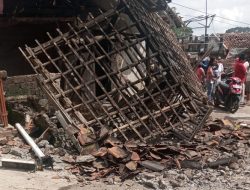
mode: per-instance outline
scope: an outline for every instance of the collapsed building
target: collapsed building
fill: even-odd
[[[61,124],[70,136],[72,141],[79,152],[85,154],[96,148],[97,144],[109,136],[117,137],[123,141],[138,140],[142,142],[152,141],[165,134],[172,133],[182,139],[191,140],[197,132],[201,129],[212,110],[206,103],[206,99],[184,51],[180,47],[175,36],[164,20],[158,15],[157,11],[165,8],[166,3],[162,1],[150,1],[122,0],[112,2],[111,6],[106,4],[93,14],[89,14],[86,20],[79,19],[62,30],[57,29],[57,35],[48,33],[48,42],[42,43],[36,39],[36,46],[28,46],[20,48],[23,55],[37,74],[37,78],[43,90],[58,109],[56,115]]]
[[[207,120],[212,110],[206,103],[206,98],[202,91],[185,53],[177,41],[171,28],[180,26],[179,17],[175,17],[165,1],[141,0],[131,0],[111,1],[111,6],[105,1],[77,1],[83,4],[70,4],[75,1],[69,1],[61,7],[66,12],[59,11],[62,1],[27,1],[21,4],[7,14],[5,5],[4,14],[15,19],[18,24],[10,22],[6,27],[4,36],[0,48],[7,50],[0,55],[4,64],[1,69],[8,65],[7,70],[13,75],[18,72],[25,75],[27,71],[36,74],[10,77],[4,83],[7,99],[9,122],[15,126],[0,127],[0,152],[2,167],[18,169],[35,170],[41,166],[50,167],[55,171],[63,171],[63,178],[70,179],[65,173],[76,174],[77,181],[83,185],[85,180],[93,180],[102,178],[111,179],[112,183],[134,177],[141,172],[153,171],[165,173],[162,177],[168,180],[172,177],[165,174],[166,170],[170,173],[177,168],[190,174],[190,181],[198,177],[202,185],[207,182],[199,175],[184,169],[207,170],[206,179],[216,172],[209,168],[217,168],[220,176],[223,166],[226,166],[222,176],[231,176],[233,172],[226,167],[237,168],[237,164],[248,164],[244,159],[249,157],[249,123],[238,120],[223,119]],[[7,113],[3,112],[4,93],[0,93],[0,119],[6,124]],[[167,189],[163,182],[156,178],[155,189]],[[28,94],[36,95],[28,98],[19,93],[19,88],[26,93],[26,89],[31,89]],[[26,36],[18,36],[11,41],[14,28]],[[6,72],[0,72],[0,91],[2,91],[2,83],[6,76]],[[169,183],[174,187],[183,181],[183,177],[179,177],[178,181]],[[21,46],[19,53],[11,51],[16,45]],[[41,2],[48,2],[45,7]],[[138,177],[139,182],[145,180]]]

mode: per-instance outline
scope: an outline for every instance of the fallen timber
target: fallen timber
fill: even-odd
[[[213,109],[206,104],[206,98],[202,92],[201,87],[184,53],[170,28],[157,13],[148,8],[142,0],[122,0],[119,5],[104,13],[100,11],[99,16],[89,15],[89,19],[86,23],[79,19],[79,25],[68,24],[68,32],[64,33],[57,28],[58,36],[53,37],[48,33],[49,42],[41,43],[36,39],[37,47],[30,47],[20,48],[23,55],[38,75],[38,79],[43,89],[57,107],[60,113],[57,114],[62,125],[71,136],[74,144],[80,153],[85,154],[89,153],[86,147],[97,143],[104,138],[111,136],[119,137],[124,142],[131,140],[138,140],[145,143],[170,132],[183,139],[191,140],[202,127]]]

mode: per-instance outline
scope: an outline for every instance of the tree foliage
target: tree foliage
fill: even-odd
[[[234,28],[233,28],[226,30],[226,33],[239,33],[250,32],[250,27],[236,27]]]
[[[191,35],[192,35],[193,31],[190,27],[182,27],[178,28],[176,27],[174,28],[173,29],[173,30],[175,33],[178,39],[179,38],[185,38]]]

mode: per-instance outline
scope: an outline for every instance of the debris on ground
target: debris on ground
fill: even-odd
[[[20,48],[21,52],[37,74],[37,79],[49,99],[30,99],[25,102],[8,102],[11,108],[9,112],[13,124],[21,123],[27,133],[45,156],[53,158],[53,171],[66,171],[77,176],[79,182],[104,178],[107,183],[113,184],[117,181],[122,182],[133,177],[140,183],[150,188],[159,189],[164,189],[169,186],[174,188],[180,187],[190,180],[209,177],[198,172],[217,169],[217,173],[211,176],[210,181],[216,180],[217,174],[224,175],[226,169],[237,171],[246,166],[245,159],[250,155],[250,129],[248,123],[227,118],[220,120],[208,120],[212,108],[207,104],[206,97],[203,93],[191,66],[169,27],[155,11],[146,4],[144,0],[121,0],[119,5],[106,12],[100,12],[99,16],[89,15],[89,22],[83,23],[80,19],[77,25],[68,25],[68,32],[63,32],[58,28],[58,36],[52,36],[48,33],[49,41],[42,44],[36,40],[38,47],[30,47]],[[29,160],[38,159],[34,153],[14,127],[0,128],[0,155],[6,159]],[[151,172],[164,175],[159,177]],[[162,178],[169,178],[168,183]]]
[[[118,176],[122,181],[126,179],[133,178],[139,173],[156,172],[162,173],[174,170],[209,170],[209,168],[219,170],[224,167],[228,167],[232,170],[239,170],[239,168],[246,167],[245,159],[250,155],[250,141],[248,140],[250,136],[250,126],[246,122],[224,118],[226,119],[208,120],[200,132],[196,135],[192,141],[177,138],[174,134],[169,134],[161,137],[156,141],[144,143],[139,140],[131,140],[124,143],[116,137],[110,137],[104,140],[102,144],[91,154],[85,155],[79,155],[77,149],[72,149],[73,145],[65,147],[66,139],[70,142],[70,138],[67,138],[63,128],[58,139],[59,133],[50,131],[46,138],[39,141],[37,144],[42,151],[47,155],[52,157],[54,161],[54,165],[53,169],[57,171],[67,171],[77,176],[86,180],[94,180],[111,176]],[[8,127],[6,128],[1,128],[0,133],[2,145],[0,149],[0,154],[4,157],[14,159],[33,160],[35,156],[31,148],[24,141],[15,128]],[[38,129],[47,130],[44,126],[34,124],[33,127],[37,133],[31,133],[34,139],[40,139],[39,134],[44,133]],[[61,125],[56,118],[47,116],[45,120],[51,122],[51,126]],[[29,119],[33,120],[40,114],[34,111],[33,116]],[[172,186],[175,186],[175,181],[171,181]],[[47,126],[47,121],[42,123]],[[53,137],[54,132],[57,135]],[[31,110],[31,107],[26,110]],[[47,114],[43,113],[44,117]]]

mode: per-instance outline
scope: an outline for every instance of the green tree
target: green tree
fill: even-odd
[[[175,28],[177,27],[173,28],[173,30],[175,33],[178,39],[179,38],[185,38],[191,35],[192,35],[193,31],[190,27],[188,27],[184,26],[186,27]]]
[[[226,30],[226,33],[237,33],[250,32],[250,27],[236,27],[234,28],[233,28]]]

